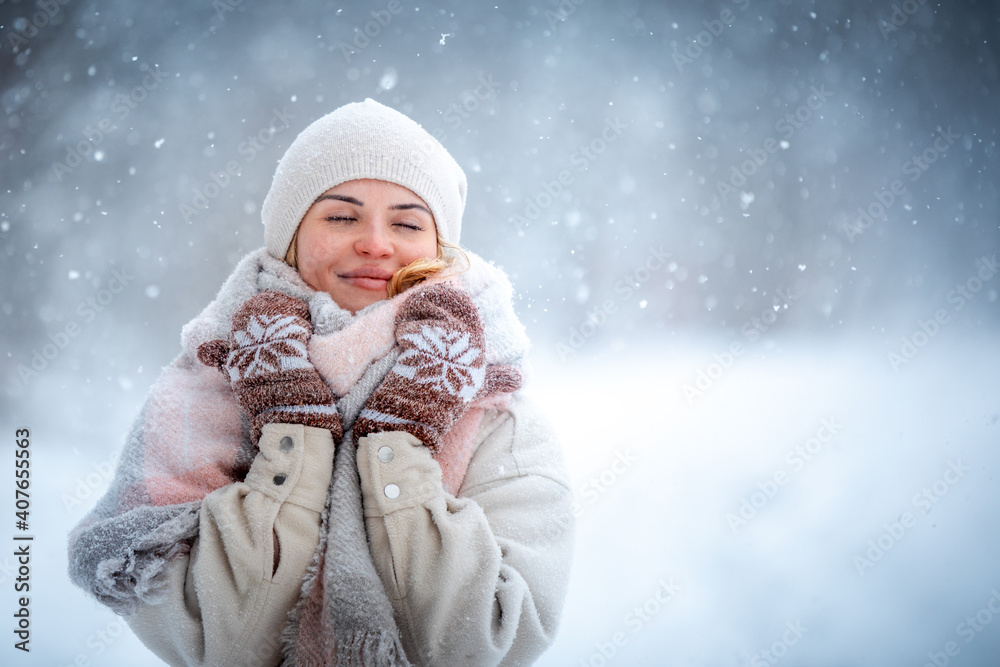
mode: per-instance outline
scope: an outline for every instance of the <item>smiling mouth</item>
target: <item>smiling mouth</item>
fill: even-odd
[[[343,278],[368,278],[386,280],[391,279],[393,272],[372,267],[365,267],[346,272],[339,276]]]
[[[392,276],[391,273],[374,269],[361,269],[353,271],[347,272],[338,276],[343,280],[352,286],[367,290],[378,291],[385,291],[388,283]]]
[[[343,280],[354,286],[372,290],[385,290],[389,279],[384,279],[360,277],[347,277]]]

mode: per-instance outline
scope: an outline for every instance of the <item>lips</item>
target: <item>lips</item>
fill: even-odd
[[[393,273],[388,271],[371,267],[362,267],[362,268],[339,274],[339,277],[351,285],[359,288],[374,291],[385,291],[387,286],[388,281],[392,278]]]
[[[340,274],[340,277],[345,278],[365,278],[383,280],[388,280],[392,278],[393,272],[375,268],[373,267],[363,267],[361,268]]]

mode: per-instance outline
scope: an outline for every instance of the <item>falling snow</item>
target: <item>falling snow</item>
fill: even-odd
[[[33,428],[36,534],[50,555],[32,597],[38,664],[160,664],[117,618],[68,585],[63,546],[66,532],[108,486],[108,464],[158,371],[176,355],[181,327],[210,302],[239,258],[263,244],[260,208],[284,149],[308,123],[346,102],[373,97],[412,116],[449,149],[469,177],[461,243],[506,269],[517,291],[514,304],[532,340],[533,374],[525,391],[542,404],[560,433],[581,509],[569,600],[555,644],[538,664],[772,664],[762,653],[787,655],[781,665],[923,664],[955,641],[962,665],[987,664],[1000,653],[1000,632],[988,624],[967,643],[955,628],[987,606],[995,581],[998,428],[1000,198],[996,168],[1000,90],[996,16],[991,3],[853,2],[589,3],[435,6],[293,3],[183,2],[137,11],[125,2],[82,3],[0,4],[7,64],[2,85],[0,249],[4,432]],[[604,473],[624,448],[638,460],[592,501],[581,490]],[[661,581],[675,581],[679,592],[643,620],[632,612],[654,599]],[[958,459],[970,468],[955,484],[936,484]],[[809,629],[795,644],[774,647],[796,621]],[[825,443],[816,435],[824,423],[841,424]],[[0,583],[9,583],[11,563],[0,556]]]

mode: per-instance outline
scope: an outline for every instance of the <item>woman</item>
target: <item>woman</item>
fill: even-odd
[[[442,146],[411,119],[370,99],[339,108],[302,131],[282,159],[262,209],[266,247],[242,259],[213,302],[182,331],[183,353],[164,371],[135,422],[110,491],[70,535],[71,579],[121,614],[147,646],[170,664],[222,665],[407,664],[454,665],[530,663],[552,642],[565,596],[571,552],[572,501],[558,445],[542,416],[518,393],[527,338],[511,307],[511,285],[501,271],[458,246],[466,188],[464,172]]]

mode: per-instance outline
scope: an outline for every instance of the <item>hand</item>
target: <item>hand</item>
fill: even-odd
[[[483,327],[476,308],[469,296],[461,290],[442,284],[437,285],[417,291],[402,304],[396,319],[396,339],[403,351],[384,381],[371,395],[354,426],[354,433],[359,437],[375,432],[408,431],[435,453],[442,437],[484,388],[486,378]]]
[[[215,340],[204,343],[198,348],[198,358],[206,365],[219,367],[229,378],[238,402],[251,423],[253,443],[258,442],[262,426],[271,423],[293,423],[329,429],[337,442],[342,438],[342,426],[332,393],[308,359],[307,344],[312,332],[308,304],[272,289],[250,298],[233,316],[230,341]]]

